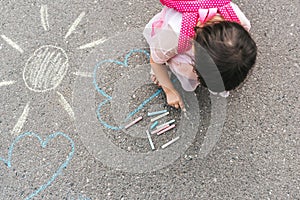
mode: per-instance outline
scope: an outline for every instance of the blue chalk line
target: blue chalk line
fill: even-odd
[[[48,181],[48,182],[39,187],[38,189],[33,192],[27,197],[26,196],[26,200],[29,200],[47,188],[61,173],[63,169],[67,167],[74,154],[75,150],[75,144],[73,140],[67,135],[61,132],[57,132],[48,136],[45,140],[41,140],[43,139],[38,135],[34,133],[30,132],[26,132],[26,133],[20,135],[14,140],[10,146],[8,151],[8,155],[7,159],[1,158],[0,156],[0,161],[1,161],[6,164],[9,169],[12,165],[11,161],[14,148],[17,143],[24,138],[30,136],[34,137],[38,139],[42,148],[45,148],[50,141],[55,138],[59,136],[63,136],[64,137],[70,142],[71,146],[71,150],[66,160],[65,161],[58,169]]]
[[[96,112],[99,122],[105,127],[112,130],[120,130],[124,128],[123,126],[112,126],[110,125],[102,119],[101,115],[101,111],[102,107],[103,106],[107,103],[112,100],[112,97],[108,95],[105,91],[100,88],[97,82],[97,72],[98,70],[103,64],[108,63],[113,63],[124,67],[128,67],[128,60],[133,53],[141,53],[146,55],[148,60],[150,59],[150,56],[148,52],[144,50],[140,49],[134,49],[127,53],[125,57],[124,62],[119,61],[110,59],[101,61],[97,63],[94,69],[93,79],[93,83],[98,93],[106,98],[106,99],[99,104]],[[156,92],[147,99],[142,102],[135,110],[128,114],[128,115],[124,121],[125,122],[127,121],[146,106],[149,102],[159,95],[162,91],[162,89],[158,89]]]
[[[143,102],[132,112],[128,115],[125,121],[126,121],[131,118],[131,117],[142,109],[143,109],[144,106],[156,97],[162,92],[162,89],[158,89],[155,93]]]

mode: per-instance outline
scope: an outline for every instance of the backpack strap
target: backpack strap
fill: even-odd
[[[194,36],[195,33],[194,28],[199,20],[204,22],[210,19],[216,15],[217,12],[223,17],[226,21],[233,21],[239,23],[240,22],[230,3],[230,0],[187,0],[189,1],[183,0],[159,0],[162,4],[177,11],[182,13],[182,21],[179,39],[178,49],[178,53],[183,53],[191,47],[190,39]],[[217,11],[212,8],[217,8]],[[204,16],[206,12],[206,16]]]

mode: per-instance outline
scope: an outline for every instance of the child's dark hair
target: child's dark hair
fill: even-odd
[[[195,28],[196,33],[195,40],[201,47],[205,49],[208,54],[212,59],[216,65],[221,76],[224,84],[223,90],[232,90],[239,86],[246,78],[249,71],[254,65],[256,61],[257,51],[257,47],[254,41],[249,34],[239,23],[224,21],[220,22],[206,25],[200,28]],[[200,55],[201,53],[200,49],[195,44],[195,58],[196,72],[198,75],[200,83],[206,87],[210,85],[205,83],[205,77],[201,74],[201,70],[198,69],[208,67],[201,65],[201,60],[197,59],[197,55]],[[209,87],[212,91],[217,92],[221,92],[222,89],[215,87]]]

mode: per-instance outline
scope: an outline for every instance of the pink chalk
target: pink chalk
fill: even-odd
[[[160,135],[174,128],[175,126],[175,124],[174,124],[170,126],[157,133],[157,135]]]
[[[151,134],[155,134],[165,129],[171,125],[167,124],[166,125],[162,127],[159,129],[152,131]]]
[[[138,122],[144,118],[141,116],[140,117],[136,119],[127,125],[126,124],[125,129],[126,129],[130,127]]]

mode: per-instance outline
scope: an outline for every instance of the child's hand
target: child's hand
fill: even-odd
[[[172,106],[178,109],[179,108],[180,108],[184,111],[185,111],[184,106],[184,104],[180,95],[176,90],[173,85],[171,81],[166,67],[156,63],[152,60],[152,57],[150,57],[150,63],[153,71],[155,75],[155,80],[163,89],[167,97],[167,101],[168,105]]]
[[[176,109],[181,108],[183,110],[185,110],[183,101],[180,95],[177,91],[171,90],[165,90],[166,98],[167,96],[167,101],[168,105],[175,107]]]

